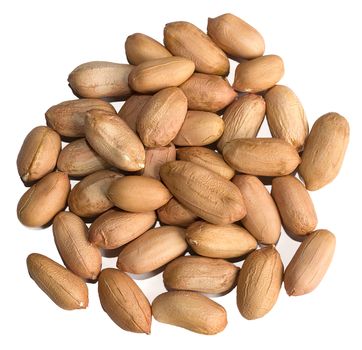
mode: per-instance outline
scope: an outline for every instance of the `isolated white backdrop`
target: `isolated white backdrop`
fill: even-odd
[[[0,349],[12,349],[117,348],[180,349],[198,347],[217,349],[228,347],[246,348],[291,349],[344,347],[350,349],[361,348],[360,332],[361,294],[361,192],[360,181],[362,128],[360,103],[361,61],[361,37],[362,29],[358,1],[185,1],[14,1],[1,1],[0,14],[1,51],[0,55],[1,123],[1,251],[0,314],[1,322]],[[178,20],[187,20],[206,30],[207,17],[213,17],[229,11],[246,20],[262,33],[266,42],[266,52],[281,55],[285,62],[286,72],[282,82],[294,90],[303,102],[311,126],[316,118],[329,111],[336,111],[348,118],[351,128],[351,140],[342,171],[334,182],[321,190],[312,194],[319,218],[318,228],[327,228],[337,235],[337,247],[335,258],[325,279],[316,291],[303,297],[288,297],[283,288],[275,308],[263,319],[248,322],[239,315],[235,302],[235,290],[227,296],[215,299],[227,309],[229,324],[222,334],[207,337],[153,321],[151,336],[127,333],[116,326],[102,310],[97,297],[97,285],[90,285],[90,307],[84,311],[64,311],[56,307],[36,286],[27,274],[25,260],[30,252],[43,253],[60,262],[53,240],[51,230],[30,230],[18,223],[16,216],[16,203],[25,189],[17,175],[15,163],[17,153],[23,139],[30,129],[45,122],[44,113],[49,106],[74,97],[66,81],[69,72],[80,63],[93,60],[125,62],[123,44],[129,33],[142,32],[162,41],[163,24]],[[137,281],[150,300],[163,291],[162,279],[159,275],[148,280]],[[278,246],[286,265],[299,245],[284,235]],[[105,259],[104,266],[114,266],[114,259]]]

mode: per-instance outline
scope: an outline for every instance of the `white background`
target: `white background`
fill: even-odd
[[[1,349],[65,349],[84,348],[125,349],[129,348],[168,349],[183,349],[197,347],[212,349],[231,347],[246,349],[258,348],[279,349],[326,349],[334,347],[350,349],[361,348],[361,236],[361,124],[361,40],[362,28],[358,1],[199,1],[1,1],[0,22],[1,156],[1,251],[0,255],[1,277],[0,287]],[[89,285],[90,305],[87,310],[70,312],[59,309],[38,289],[27,273],[25,259],[30,252],[43,253],[60,262],[53,240],[51,229],[31,230],[21,225],[16,218],[16,204],[25,189],[18,177],[15,164],[17,153],[24,137],[34,126],[44,124],[44,113],[49,106],[74,97],[67,85],[67,74],[80,63],[93,60],[125,61],[123,45],[127,35],[140,31],[162,41],[163,24],[177,20],[187,20],[206,30],[207,16],[214,17],[226,12],[231,12],[241,17],[257,28],[265,37],[267,53],[279,54],[285,61],[286,73],[282,81],[296,92],[303,103],[311,125],[316,118],[329,111],[336,111],[348,118],[351,128],[351,140],[342,171],[333,183],[312,195],[319,218],[318,228],[327,228],[337,235],[337,248],[334,260],[324,280],[316,291],[303,297],[288,297],[283,288],[275,308],[263,319],[248,322],[239,315],[235,302],[235,290],[227,296],[215,299],[227,309],[229,324],[223,333],[215,336],[204,336],[153,321],[151,336],[127,333],[116,326],[102,310],[98,300],[96,285]],[[164,291],[160,275],[148,280],[137,281],[150,300]],[[298,244],[284,235],[278,246],[286,265],[289,261]],[[104,266],[114,266],[114,259],[105,259]]]

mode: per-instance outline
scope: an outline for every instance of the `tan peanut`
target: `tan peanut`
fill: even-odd
[[[163,206],[157,210],[158,219],[159,219],[161,223],[169,225],[173,225],[183,227],[187,227],[197,219],[197,216],[192,212],[180,203],[174,198],[170,198],[172,199]]]

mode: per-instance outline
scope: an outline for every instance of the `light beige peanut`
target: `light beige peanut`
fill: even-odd
[[[244,198],[247,214],[241,221],[243,225],[255,238],[258,242],[265,245],[274,244],[278,242],[281,232],[281,221],[277,207],[268,191],[260,180],[256,176],[250,175],[236,175],[232,181],[239,189]]]
[[[301,244],[286,269],[284,280],[284,285],[288,295],[293,296],[303,295],[309,293],[315,289],[320,283],[328,269],[333,257],[336,241],[335,237],[329,230],[317,230],[306,237],[306,238]]]
[[[232,140],[242,138],[255,138],[257,135],[265,116],[265,102],[262,96],[252,94],[248,94],[240,97],[229,106],[224,113],[223,117],[224,125],[224,131],[217,145],[218,148],[221,152],[226,143]]]
[[[108,198],[119,208],[131,212],[146,212],[158,209],[169,201],[172,196],[168,189],[158,180],[147,176],[126,176],[113,182],[108,191]]]
[[[133,240],[154,226],[156,219],[156,215],[154,211],[139,213],[131,213],[114,209],[110,209],[98,217],[91,225],[89,231],[89,241],[104,249],[115,249]]]
[[[155,298],[152,304],[152,313],[155,319],[160,322],[165,323],[184,328],[197,333],[211,335],[221,332],[227,326],[227,315],[225,309],[220,305],[201,294],[195,292],[185,291],[174,291],[164,293]]]
[[[283,279],[283,264],[279,254],[274,247],[267,247],[255,251],[248,256],[242,266],[239,276],[237,287],[237,305],[242,316],[249,320],[256,319],[262,317],[270,311],[276,303],[280,290]]]
[[[182,90],[177,87],[170,87],[160,91],[151,97],[149,101],[144,106],[141,111],[137,120],[137,131],[143,143],[147,147],[158,147],[167,146],[177,135],[185,119],[187,111],[187,99]]]
[[[128,84],[128,77],[134,66],[127,64],[121,64],[103,61],[93,61],[82,64],[74,69],[69,75],[68,80],[70,87],[77,96],[87,98],[114,98],[121,99],[127,96],[132,92]]]
[[[235,76],[233,87],[236,91],[254,93],[266,90],[274,86],[284,75],[284,64],[282,59],[276,55],[266,55],[250,60],[243,61],[236,67]]]
[[[209,222],[216,224],[228,224],[242,219],[246,214],[242,196],[240,192],[235,185],[221,176],[205,168],[190,162],[180,161],[168,162],[160,168],[160,174],[161,178],[168,188],[178,201],[198,216]]]
[[[85,282],[79,277],[56,262],[45,256],[37,253],[32,253],[27,258],[27,267],[30,276],[44,293],[58,306],[66,310],[83,309],[88,306],[88,289]]]
[[[169,263],[163,273],[163,280],[166,288],[170,290],[186,290],[207,293],[216,294],[229,292],[231,290],[235,287],[238,274],[239,268],[233,264],[222,259],[216,259],[194,256],[184,256],[176,259]]]
[[[117,263],[118,268],[123,271],[136,274],[141,274],[153,271],[161,267],[185,252],[187,248],[187,244],[185,240],[185,230],[175,226],[165,226],[149,230],[125,246],[119,255]]]
[[[66,267],[74,273],[84,279],[96,280],[101,270],[102,263],[102,259],[100,251],[97,247],[88,241],[88,229],[83,220],[73,213],[65,211],[58,213],[53,222],[53,232],[55,243]]]
[[[194,25],[188,22],[180,21],[167,24],[164,29],[164,43],[166,47],[173,55],[178,56],[185,57],[191,60],[195,63],[196,71],[207,74],[228,75],[230,66],[228,59],[224,52],[203,32]]]
[[[195,65],[192,61],[182,57],[175,57],[173,56],[145,62],[135,67],[129,75],[129,84],[133,90],[144,94],[156,92],[168,87],[175,87],[180,85],[184,82],[191,76],[195,69]]]
[[[263,55],[265,47],[264,39],[258,31],[240,18],[230,13],[227,13],[215,18],[209,18],[208,20],[207,33],[216,44],[219,47],[225,52],[230,55],[237,58],[252,59]]]
[[[347,119],[336,113],[327,113],[321,117],[315,122],[307,139],[302,157],[302,162],[299,167],[298,171],[305,183],[308,190],[317,190],[332,182],[337,176],[341,168],[349,140],[349,125]]]
[[[174,198],[170,198],[172,199],[163,206],[157,210],[158,219],[159,219],[161,223],[168,225],[173,225],[183,227],[187,227],[197,219],[197,216],[192,212],[180,203]]]
[[[85,126],[86,139],[95,151],[110,164],[122,170],[131,171],[136,171],[141,169],[144,167],[145,151],[140,139],[118,115],[114,113],[110,113],[99,110],[93,110],[88,113]]]
[[[301,162],[301,160],[295,148],[285,141],[280,139],[268,138],[255,138],[247,139],[236,139],[229,142],[223,147],[223,155],[226,162],[234,169],[243,173],[262,176],[280,176],[287,175],[293,172]]]
[[[216,114],[210,112],[196,111],[188,111],[185,118],[181,128],[176,136],[173,141],[177,146],[202,146],[210,144],[214,142],[219,139],[222,134],[224,130],[224,124],[223,119]]]
[[[55,168],[58,156],[61,149],[61,140],[59,134],[50,128],[44,126],[40,126],[33,129],[26,137],[19,152],[17,159],[17,166],[19,175],[24,182],[30,182],[41,179],[42,177],[51,172]]]
[[[227,259],[240,257],[251,252],[257,248],[257,241],[243,228],[235,224],[221,225],[215,225],[202,221],[197,221],[189,226],[186,231],[186,239],[191,248],[198,254],[206,257]]]
[[[108,268],[101,272],[98,284],[98,292],[101,304],[103,309],[116,324],[124,330],[139,333],[144,333],[149,334],[151,330],[151,325],[152,317],[150,304],[143,292],[131,278],[126,274],[116,269]]]
[[[54,172],[47,175],[36,183],[25,192],[18,202],[17,211],[17,215],[19,220],[23,225],[31,227],[40,227],[48,223],[57,213],[65,208],[70,188],[70,182],[66,173],[58,172]]]

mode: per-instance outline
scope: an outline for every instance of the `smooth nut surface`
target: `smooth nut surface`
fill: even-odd
[[[172,199],[163,206],[157,210],[158,219],[162,224],[179,226],[182,227],[187,227],[197,219],[197,217],[195,214],[180,203],[173,197]]]

